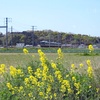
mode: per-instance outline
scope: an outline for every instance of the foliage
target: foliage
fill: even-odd
[[[57,52],[58,54],[57,60],[55,62],[53,61],[50,62],[44,53],[43,51],[42,53],[41,49],[38,49],[39,59],[39,60],[35,66],[35,63],[32,63],[34,64],[30,66],[30,65],[25,68],[19,67],[17,68],[11,65],[9,69],[3,64],[1,64],[0,68],[0,72],[2,80],[0,84],[0,99],[5,100],[99,100],[100,98],[100,88],[95,85],[95,82],[94,71],[92,67],[91,61],[89,60],[86,61],[88,67],[84,70],[84,65],[81,62],[80,67],[75,66],[75,64],[71,64],[71,65],[70,69],[66,64],[66,69],[63,65],[63,56],[64,56],[60,48],[59,48]],[[26,54],[24,55],[28,54],[28,50],[26,49],[25,49],[22,51]],[[85,71],[84,72],[80,74],[81,70]]]
[[[63,44],[78,44],[76,45],[84,44],[88,45],[89,44],[95,44],[100,43],[100,37],[94,37],[86,35],[76,34],[70,33],[70,32],[68,33],[60,32],[49,30],[45,30],[41,31],[34,31],[34,33],[33,35],[33,31],[29,31],[17,32],[13,32],[8,34],[8,43],[9,47],[11,45],[16,45],[16,43],[25,43],[25,45],[28,44],[28,45],[32,45],[32,36],[34,40],[33,43],[34,41],[34,45],[38,45],[40,42],[40,41],[44,40],[49,41],[50,38],[50,41],[55,42],[59,42]],[[6,35],[0,34],[0,45],[4,46],[6,43]]]

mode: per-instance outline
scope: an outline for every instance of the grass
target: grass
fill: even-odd
[[[11,65],[15,67],[21,66],[19,67],[28,67],[26,66],[30,63],[29,62],[38,60],[39,59],[39,55],[36,53],[30,53],[27,55],[26,55],[22,53],[0,53],[0,64],[4,64],[8,67],[12,66]],[[69,68],[71,65],[72,64],[76,64],[74,65],[78,67],[80,63],[83,63],[85,67],[86,65],[86,60],[89,60],[87,59],[91,60],[93,68],[95,72],[99,73],[100,67],[100,56],[82,56],[78,55],[75,53],[64,53],[64,59],[62,61],[64,64],[64,66]],[[50,62],[51,61],[55,61],[55,58],[57,58],[57,54],[55,53],[46,53],[46,55]],[[36,57],[31,56],[33,55]]]
[[[29,62],[33,60],[34,62],[34,60],[38,60],[39,58],[38,54],[36,53],[31,53],[27,55],[26,55],[22,53],[0,53],[0,64],[4,63],[5,64],[6,64],[8,68],[11,64],[12,65],[16,67],[19,65],[20,66],[26,66]],[[66,67],[66,64],[70,65],[69,66],[73,63],[77,66],[81,63],[86,64],[86,60],[90,59],[92,63],[94,69],[99,68],[100,68],[100,63],[99,59],[100,61],[100,56],[81,56],[77,55],[74,53],[64,53],[64,57],[63,62]],[[47,58],[50,60],[55,60],[56,57],[57,59],[57,54],[55,53],[46,53]],[[33,55],[36,57],[31,56]]]
[[[88,53],[88,49],[86,47],[86,49],[72,48],[62,48],[62,51],[65,53]],[[23,52],[23,48],[7,48],[9,49],[5,48],[0,48],[0,53],[22,53]],[[59,47],[54,48],[50,47],[51,48],[41,48],[42,51],[46,53],[56,53],[58,48]],[[33,53],[37,53],[38,48],[27,48],[29,52]],[[94,53],[95,52],[96,53],[100,53],[100,49],[95,49]]]

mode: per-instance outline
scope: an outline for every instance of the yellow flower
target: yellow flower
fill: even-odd
[[[82,92],[80,91],[79,91],[75,94],[78,95]]]
[[[92,65],[91,64],[91,61],[89,60],[86,61],[88,66]]]
[[[91,61],[89,60],[87,60],[88,69],[87,70],[88,75],[91,79],[93,76],[93,69],[91,65]]]
[[[73,93],[72,89],[70,88],[68,88],[68,93]]]
[[[24,81],[26,86],[27,85],[30,83],[29,78],[25,78]]]
[[[70,73],[71,75],[74,71],[76,67],[75,68],[75,64],[71,64],[71,69]]]
[[[29,78],[33,85],[34,83],[36,86],[37,82],[37,78],[31,75],[30,74]]]
[[[21,69],[17,69],[17,74],[21,76],[24,76],[24,74],[22,70]]]
[[[66,86],[62,84],[61,87],[60,91],[61,90],[63,92],[67,91],[66,90]]]
[[[80,65],[80,68],[84,67],[83,66],[82,62]]]
[[[80,87],[80,83],[78,82],[79,83],[74,83],[74,85],[78,91]]]
[[[89,88],[93,87],[91,86],[90,84]]]
[[[41,49],[38,49],[38,53],[40,54],[42,52]]]
[[[57,68],[55,63],[51,63],[52,68],[56,70]]]
[[[49,69],[48,68],[46,64],[44,64],[43,67],[43,71],[44,73],[48,72]]]
[[[1,64],[0,69],[0,74],[3,74],[5,71],[5,64]]]
[[[44,86],[44,82],[38,82],[37,86],[42,87],[40,86]]]
[[[20,86],[18,91],[21,92],[23,90],[23,86]]]
[[[71,64],[71,68],[74,69],[75,69],[75,64]]]
[[[55,99],[57,95],[55,92],[54,95]]]
[[[21,74],[22,73],[20,68],[19,70],[18,68],[17,73],[17,74]]]
[[[14,90],[13,92],[12,90],[12,94],[15,94]]]
[[[58,55],[58,58],[62,59],[63,58],[63,54],[61,50],[61,49],[60,47],[57,51]]]
[[[91,66],[88,66],[87,72],[89,77],[92,78],[93,76],[93,70]]]
[[[14,91],[18,91],[19,90],[17,86],[16,85],[13,89]]]
[[[30,97],[33,97],[33,95],[31,91],[30,93],[28,93],[29,98]]]
[[[56,77],[60,74],[62,73],[59,71],[55,71],[55,75]]]
[[[48,78],[49,82],[52,82],[50,83],[54,82],[54,79],[52,75],[49,75]]]
[[[40,50],[42,49],[38,49],[39,56],[45,58],[45,54]]]
[[[24,47],[23,52],[24,54],[28,54],[30,52],[25,48]]]
[[[10,91],[12,89],[12,85],[8,82],[6,85]]]
[[[60,83],[62,80],[62,76],[60,71],[55,71],[55,78],[56,76]]]
[[[52,100],[52,95],[50,95],[50,99]]]
[[[44,63],[45,65],[46,59],[45,58],[41,56],[40,59],[41,63],[42,61],[42,67]]]
[[[33,73],[33,71],[31,67],[32,66],[28,66],[27,70],[28,68],[28,73],[31,74]]]
[[[5,69],[5,64],[1,64],[1,68]]]
[[[10,67],[10,75],[14,77],[17,75],[17,69],[15,67],[11,66]]]
[[[76,79],[73,75],[72,80],[76,82]]]
[[[47,94],[48,93],[51,91],[51,86],[49,84],[46,90],[47,90]]]
[[[88,48],[90,51],[93,51],[94,49],[92,45],[89,45]]]
[[[36,71],[35,73],[34,73],[37,78],[41,78],[41,72]]]
[[[39,95],[42,96],[44,95],[43,92],[39,92]]]
[[[69,74],[66,74],[66,78],[70,77],[69,76]]]
[[[65,92],[67,88],[68,93],[72,93],[73,91],[72,92],[70,84],[68,80],[63,80],[61,84],[61,91],[64,92]]]
[[[98,88],[96,88],[96,92],[98,93],[100,89]]]
[[[42,74],[43,78],[42,76],[42,81],[44,81],[48,78],[47,77],[46,73],[44,73]]]
[[[62,80],[62,75],[60,73],[57,78],[58,78],[59,82],[63,81]]]
[[[62,84],[68,88],[70,88],[70,84],[68,80],[64,80],[63,79]]]

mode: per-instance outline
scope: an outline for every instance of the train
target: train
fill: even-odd
[[[40,41],[40,46],[43,47],[61,47],[61,43],[55,42],[44,41]]]

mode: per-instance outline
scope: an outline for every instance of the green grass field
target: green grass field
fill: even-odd
[[[23,52],[23,48],[0,48],[0,64],[4,63],[8,68],[11,64],[12,65],[16,67],[19,66],[23,66],[23,67],[27,65],[30,61],[38,60],[39,58],[37,51],[38,51],[38,48],[27,48],[30,53],[28,55],[24,55]],[[64,52],[64,57],[63,62],[66,68],[66,63],[69,66],[73,63],[77,65],[77,66],[81,63],[86,64],[86,60],[90,59],[92,62],[93,68],[100,68],[100,61],[99,63],[100,57],[100,49],[97,49],[93,51],[98,54],[95,56],[86,56],[78,55],[79,53],[83,54],[81,53],[87,53],[88,51],[88,49],[82,49],[66,48],[62,48],[62,52]],[[51,60],[56,60],[57,56],[57,52],[56,54],[58,48],[41,48],[41,50],[45,53],[46,53],[47,58]],[[35,57],[32,57],[32,55],[35,55]]]
[[[26,55],[23,53],[0,53],[0,64],[4,64],[8,67],[12,66],[17,67],[27,67],[31,61],[37,61],[39,60],[39,56],[38,53],[30,53]],[[96,72],[99,73],[100,71],[100,56],[81,56],[76,54],[78,53],[64,53],[64,59],[63,57],[62,62],[67,69],[67,67],[70,68],[71,64],[76,64],[74,65],[78,68],[80,63],[83,63],[84,64],[84,68],[86,68],[87,64],[86,65],[86,60],[89,60],[87,59],[91,60],[92,66],[95,72],[96,74]],[[45,53],[47,57],[49,60],[50,61],[55,61],[56,63],[57,59],[57,53]]]
[[[14,67],[21,66],[25,66],[30,62],[33,60],[34,61],[39,59],[39,57],[37,53],[31,53],[27,55],[26,55],[22,53],[0,53],[0,64],[6,64],[7,68],[8,67],[11,65],[16,66]],[[63,62],[66,67],[66,64],[70,65],[69,66],[73,63],[77,66],[81,63],[86,64],[86,60],[90,59],[92,63],[94,70],[96,68],[100,68],[100,56],[83,56],[77,55],[74,53],[64,53],[64,55]],[[56,53],[46,53],[46,55],[49,60],[53,60],[56,61],[57,55]]]

